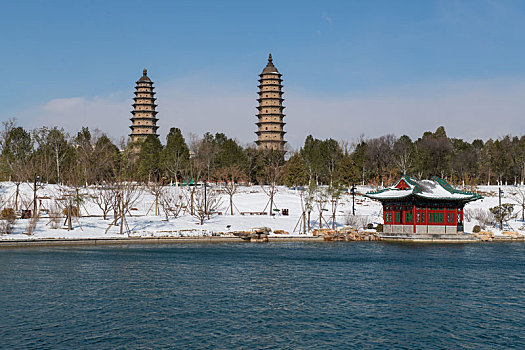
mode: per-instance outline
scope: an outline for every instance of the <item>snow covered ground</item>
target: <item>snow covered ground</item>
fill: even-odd
[[[207,236],[234,231],[243,231],[259,227],[268,227],[274,230],[285,230],[291,235],[298,235],[301,226],[297,224],[301,216],[301,199],[298,191],[280,186],[274,200],[278,209],[289,209],[289,216],[278,214],[274,216],[264,215],[241,215],[240,212],[270,212],[266,207],[269,199],[259,186],[249,187],[240,187],[234,198],[236,209],[233,217],[227,209],[229,202],[227,194],[222,194],[222,204],[219,210],[223,215],[214,215],[201,226],[199,220],[188,213],[182,213],[178,218],[167,221],[162,213],[160,217],[154,215],[154,196],[144,191],[127,220],[129,229],[124,235],[134,237],[160,237]],[[53,228],[48,215],[43,211],[32,236],[26,234],[29,220],[16,220],[12,233],[0,235],[0,240],[59,238],[100,238],[121,237],[118,226],[111,226],[112,216],[111,211],[106,221],[102,217],[102,212],[94,202],[87,197],[81,208],[82,217],[73,220],[73,230],[68,231],[62,218],[58,228]],[[382,212],[380,203],[361,196],[372,188],[359,186],[355,202],[356,213],[363,223],[382,223]],[[479,189],[486,198],[466,205],[466,209],[481,208],[485,210],[498,204],[498,186],[480,186]],[[60,188],[56,185],[47,185],[38,191],[39,202],[44,210],[53,207],[54,198],[60,198]],[[352,196],[344,193],[337,211],[337,223],[339,227],[348,225],[346,218],[352,210]],[[0,195],[2,207],[14,207],[15,187],[14,183],[4,182],[0,184]],[[30,201],[33,195],[32,188],[27,184],[21,184],[19,205],[23,210],[27,206],[31,209]],[[521,221],[512,220],[509,229],[525,234],[525,229]],[[512,203],[510,197],[513,192],[513,186],[503,186],[504,196],[502,203]],[[318,211],[314,204],[314,210],[311,215],[312,227],[318,227]],[[474,220],[465,224],[465,231],[469,233],[478,222]],[[331,215],[330,203],[322,215],[328,220]],[[184,188],[171,187],[171,191],[188,191]],[[501,234],[499,230],[492,227],[488,229],[497,235]],[[521,213],[520,207],[516,205],[515,212]]]

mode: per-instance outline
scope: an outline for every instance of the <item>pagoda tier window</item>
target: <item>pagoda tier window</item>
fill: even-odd
[[[408,212],[405,212],[405,223],[412,223],[413,221],[413,214],[414,213],[406,211]]]
[[[417,223],[425,223],[425,214],[424,212],[422,213],[417,213],[416,216]]]
[[[392,214],[391,212],[387,212],[386,214],[385,212],[385,222],[390,223],[392,222]]]
[[[450,224],[454,224],[455,222],[455,213],[449,213],[451,212],[447,213],[447,223]]]

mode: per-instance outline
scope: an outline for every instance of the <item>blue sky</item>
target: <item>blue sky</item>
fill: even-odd
[[[265,65],[268,52],[272,52],[276,65],[284,76],[288,138],[294,148],[300,147],[306,135],[352,140],[363,134],[370,137],[390,133],[415,137],[444,123],[450,135],[472,139],[525,133],[525,15],[525,2],[521,1],[448,1],[93,1],[1,1],[0,65],[4,84],[0,90],[1,120],[16,116],[19,124],[31,128],[47,123],[57,124],[72,132],[84,125],[99,128],[117,139],[128,132],[133,87],[143,68],[147,68],[157,87],[161,132],[164,136],[171,126],[182,127],[184,134],[221,131],[246,143],[254,140],[257,75]],[[493,119],[498,119],[498,127],[490,126]]]

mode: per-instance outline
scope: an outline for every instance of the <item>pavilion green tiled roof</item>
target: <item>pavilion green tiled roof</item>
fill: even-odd
[[[404,199],[412,196],[416,198],[431,200],[443,200],[465,202],[469,202],[483,198],[479,194],[471,192],[462,191],[454,188],[447,182],[445,180],[435,176],[428,180],[421,180],[405,175],[403,175],[393,186],[376,191],[371,191],[365,194],[366,197],[382,201],[387,200],[391,200]],[[408,187],[409,188],[402,189],[397,187],[399,183],[404,180]]]

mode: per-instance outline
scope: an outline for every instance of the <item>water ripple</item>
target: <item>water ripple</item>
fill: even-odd
[[[104,247],[14,249],[0,251],[0,348],[110,348],[289,349],[312,348],[428,349],[461,348],[469,349],[524,348],[525,244],[414,245],[355,243],[320,244],[316,243],[242,244],[222,243]]]

